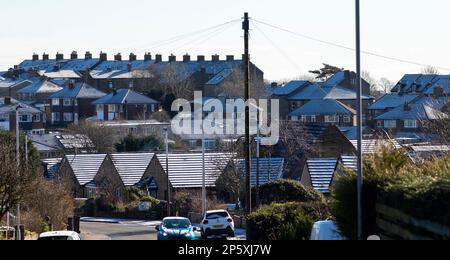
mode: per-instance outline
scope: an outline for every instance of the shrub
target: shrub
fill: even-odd
[[[312,228],[314,223],[314,219],[306,213],[301,205],[294,203],[290,203],[286,204],[273,204],[270,206],[265,206],[248,216],[247,221],[248,239],[256,241],[279,240],[309,240]]]
[[[402,174],[408,174],[409,170],[408,159],[403,150],[395,150],[385,149],[379,153],[364,159],[363,206],[363,230],[364,238],[374,234],[376,230],[376,202],[381,191],[386,187],[400,178]],[[333,199],[331,207],[332,213],[336,220],[338,226],[344,236],[350,239],[357,239],[357,175],[352,171],[347,174],[339,176],[335,179],[332,191],[332,195]]]
[[[302,202],[323,201],[324,199],[322,195],[313,189],[303,186],[300,182],[292,180],[280,180],[260,186],[260,193],[261,203],[267,205],[273,203],[298,202]]]

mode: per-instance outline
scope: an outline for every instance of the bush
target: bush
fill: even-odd
[[[247,221],[248,239],[255,241],[282,240],[309,240],[312,228],[315,220],[305,212],[301,205],[294,203],[289,203],[287,204],[273,204],[270,206],[265,206],[248,216]]]
[[[160,149],[163,145],[163,141],[160,139],[156,137],[152,136],[140,138],[141,137],[135,137],[135,136],[131,134],[126,137],[119,143],[115,145],[116,150],[119,152],[137,152],[147,150],[156,150]]]
[[[376,233],[376,206],[377,200],[382,190],[400,178],[402,174],[407,174],[409,171],[408,159],[403,150],[393,150],[387,149],[370,157],[365,158],[364,163],[363,202],[363,234],[365,238]],[[349,239],[357,239],[357,175],[352,171],[347,174],[339,176],[335,179],[332,191],[332,195],[333,199],[331,209],[333,215],[342,234]]]
[[[297,202],[305,202],[320,201],[324,201],[323,195],[319,193],[313,189],[303,186],[300,182],[292,180],[280,180],[260,186],[260,193],[261,203],[267,205],[274,203]]]

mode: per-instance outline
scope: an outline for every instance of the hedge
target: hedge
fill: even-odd
[[[318,192],[311,188],[303,186],[300,182],[292,180],[287,180],[283,179],[270,183],[260,186],[260,193],[261,203],[267,205],[274,203],[300,202],[324,201],[324,197]]]

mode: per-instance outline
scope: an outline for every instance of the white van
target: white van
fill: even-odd
[[[340,233],[338,228],[335,222],[333,221],[319,221],[321,222],[316,222],[313,227],[311,234],[311,240],[320,241],[333,241],[346,240]]]

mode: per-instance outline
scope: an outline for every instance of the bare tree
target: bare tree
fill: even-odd
[[[116,135],[114,130],[103,125],[88,121],[83,121],[76,125],[72,125],[68,127],[68,131],[72,134],[80,134],[89,137],[89,143],[91,140],[95,147],[89,152],[110,153],[115,152],[115,145],[118,141],[118,137]],[[86,143],[86,147],[90,147],[88,143]]]
[[[440,73],[440,71],[435,67],[431,66],[427,66],[423,68],[421,72],[422,74],[439,75]]]
[[[9,210],[15,205],[24,201],[26,195],[33,191],[35,188],[33,184],[39,174],[40,168],[39,160],[37,151],[33,147],[31,143],[28,144],[30,148],[28,156],[25,156],[25,144],[25,139],[22,135],[20,149],[20,163],[18,164],[16,157],[16,149],[15,138],[11,133],[0,131],[0,213],[0,219],[2,219]],[[28,158],[28,164],[26,159],[26,158]]]
[[[384,77],[378,81],[378,85],[384,93],[389,93],[392,88],[394,87],[395,83]]]

